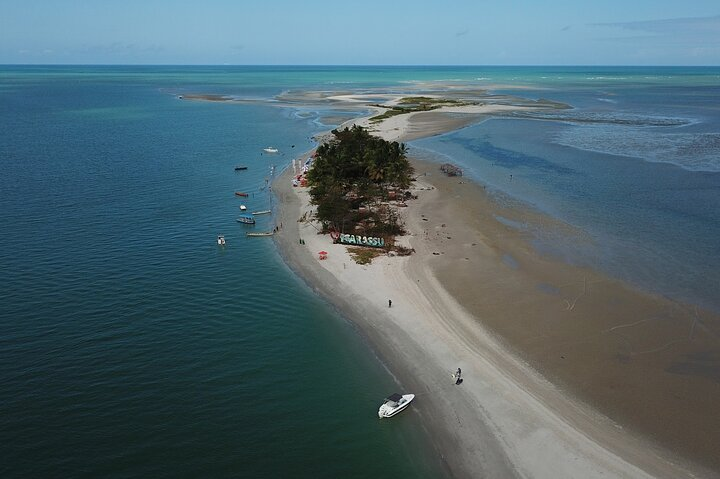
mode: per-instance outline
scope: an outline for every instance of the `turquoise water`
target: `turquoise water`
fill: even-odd
[[[538,246],[574,261],[587,262],[654,289],[712,307],[717,302],[720,213],[717,156],[719,70],[710,68],[310,67],[22,67],[0,66],[0,217],[3,227],[0,237],[0,440],[3,444],[2,477],[139,477],[442,477],[417,413],[411,410],[389,422],[375,419],[380,398],[399,388],[354,329],[285,267],[270,240],[245,237],[245,232],[271,229],[272,217],[262,218],[254,228],[235,223],[242,202],[252,211],[275,207],[264,185],[272,164],[285,165],[296,153],[310,148],[325,111],[282,109],[260,104],[230,104],[178,101],[176,94],[217,93],[266,100],[288,90],[400,90],[418,82],[470,82],[502,92],[566,101],[577,108],[556,118],[492,120],[453,134],[413,143],[413,151],[447,155],[497,192],[522,200],[583,229],[595,239],[591,246],[574,250],[571,241],[538,241]],[[277,146],[283,154],[262,155],[265,146]],[[219,250],[215,235],[225,234],[228,246]],[[242,201],[232,194],[239,189],[252,195]],[[677,151],[654,147],[657,138]],[[248,171],[234,172],[236,163],[249,166]],[[551,244],[569,245],[553,252]]]

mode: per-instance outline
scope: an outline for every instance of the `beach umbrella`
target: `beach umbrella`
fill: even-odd
[[[326,255],[329,253],[325,251],[321,251],[317,254],[322,255]]]

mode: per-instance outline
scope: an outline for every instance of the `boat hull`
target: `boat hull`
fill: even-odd
[[[392,417],[396,415],[407,408],[416,396],[413,394],[402,395],[402,399],[396,407],[391,407],[386,403],[382,405],[379,409],[378,414],[379,418],[387,418]]]

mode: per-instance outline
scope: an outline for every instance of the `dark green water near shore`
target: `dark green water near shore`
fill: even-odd
[[[4,68],[0,77],[0,156],[4,173],[0,182],[0,218],[4,227],[0,242],[0,440],[2,448],[1,477],[437,477],[441,474],[417,415],[409,411],[391,421],[378,421],[377,410],[384,396],[397,390],[393,379],[350,326],[287,269],[269,239],[244,237],[246,232],[273,228],[272,216],[260,217],[255,228],[235,223],[242,202],[252,211],[273,208],[273,198],[265,186],[272,166],[282,167],[293,158],[292,153],[312,146],[308,137],[321,128],[314,115],[302,120],[278,108],[181,101],[165,89],[178,86],[203,91],[217,89],[227,78],[224,73],[189,70],[92,68]],[[265,86],[253,76],[236,75],[233,80],[252,95],[269,96],[280,92],[279,86]],[[228,245],[219,249],[215,235],[224,233]],[[269,144],[281,150],[276,156],[262,153]],[[232,194],[240,189],[250,195],[241,201]],[[235,173],[235,164],[246,164],[249,170]]]

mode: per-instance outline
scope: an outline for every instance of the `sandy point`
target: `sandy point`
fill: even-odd
[[[481,187],[465,181],[441,177],[432,164],[415,162],[417,172],[430,172],[429,176],[419,176],[411,190],[419,198],[401,211],[408,235],[397,240],[416,250],[410,257],[379,256],[369,265],[357,265],[344,246],[333,244],[329,235],[320,234],[320,226],[312,220],[314,211],[307,189],[291,186],[292,167],[287,168],[272,187],[280,202],[278,221],[285,225],[275,239],[286,262],[319,293],[353,321],[406,391],[418,394],[413,409],[430,433],[436,448],[454,477],[641,478],[717,477],[713,472],[688,462],[646,438],[628,430],[549,381],[507,340],[522,323],[512,321],[512,314],[522,314],[525,294],[512,295],[527,288],[522,277],[512,272],[518,265],[507,264],[505,251],[510,251],[523,270],[553,269],[544,263],[532,263],[530,249],[522,233],[511,233],[498,221],[476,221],[475,213],[459,214],[468,204],[462,192],[473,191],[472,201],[488,216],[493,216]],[[445,111],[396,116],[373,128],[386,140],[405,140],[408,136],[433,134],[458,127]],[[537,306],[553,316],[558,310],[583,312],[577,298],[570,309],[564,297],[541,298]],[[497,308],[484,311],[473,297],[481,294],[486,298],[518,298],[502,315]],[[510,329],[503,337],[485,324],[493,324],[487,314],[508,322]],[[464,383],[455,385],[451,374],[462,367]],[[557,270],[556,280],[567,274],[577,278],[578,271]],[[607,294],[622,292],[623,286],[610,284]],[[612,283],[586,272],[595,283]],[[489,113],[478,108],[463,113],[470,115]],[[319,260],[318,251],[328,251],[327,259]],[[430,121],[417,120],[424,115],[435,115]],[[367,117],[351,123],[366,125]]]

